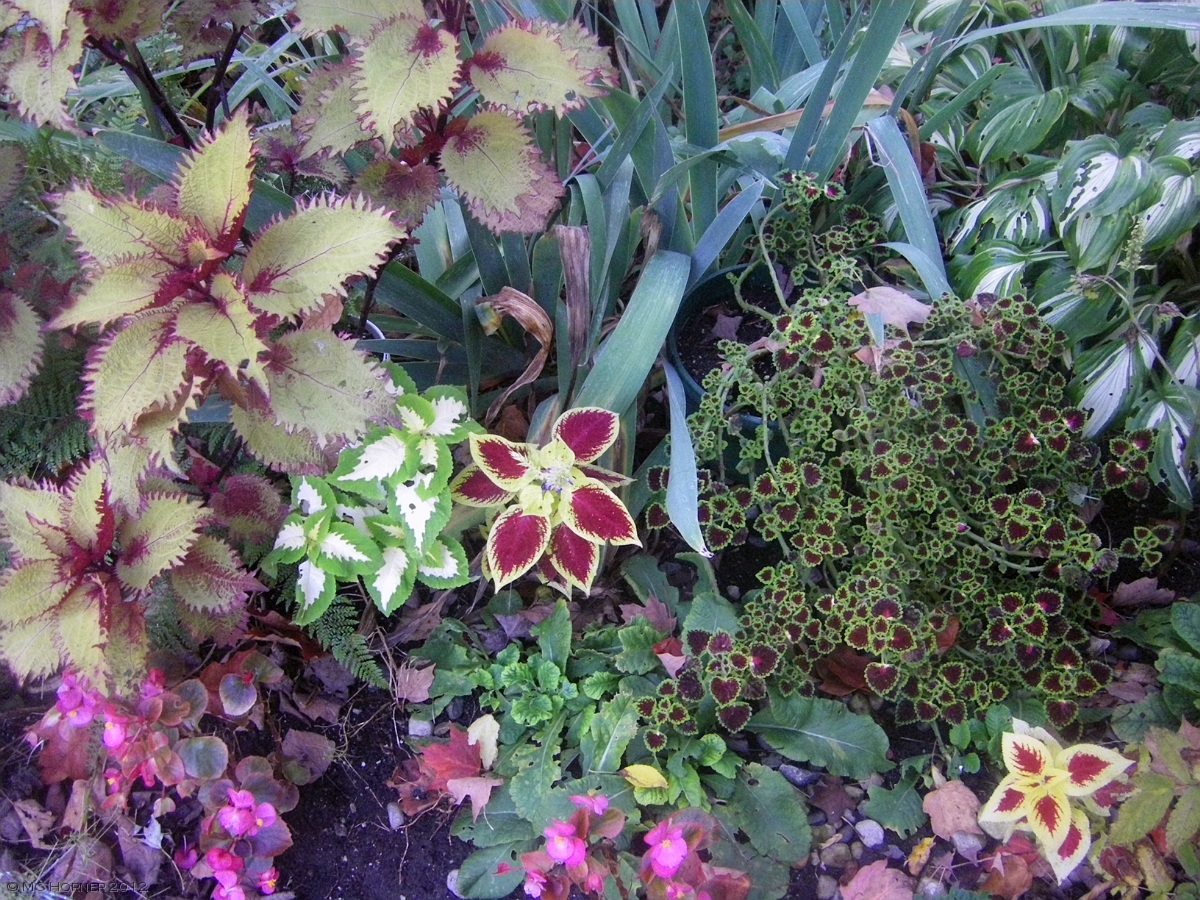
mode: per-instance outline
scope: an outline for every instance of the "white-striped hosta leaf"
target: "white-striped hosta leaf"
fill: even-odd
[[[1179,157],[1165,157],[1152,162],[1154,173],[1160,177],[1161,190],[1157,200],[1140,214],[1146,225],[1145,250],[1158,249],[1172,245],[1200,221],[1200,175],[1193,173],[1189,164]]]
[[[1154,146],[1154,160],[1169,156],[1179,157],[1189,161],[1200,157],[1200,117],[1185,120],[1173,120],[1164,127]]]
[[[1153,199],[1155,186],[1153,179],[1148,178],[1148,161],[1139,154],[1122,155],[1114,140],[1101,136],[1094,136],[1071,145],[1061,164],[1059,182],[1053,196],[1053,208],[1061,228],[1088,212],[1092,217],[1112,215],[1120,211],[1133,212]],[[1147,191],[1152,193],[1143,199]]]
[[[1115,345],[1106,343],[1081,355],[1076,363],[1077,379],[1081,394],[1080,404],[1089,414],[1083,430],[1084,437],[1093,437],[1102,432],[1140,391],[1141,383],[1153,358],[1154,346],[1148,338],[1139,336],[1133,344],[1123,341]]]

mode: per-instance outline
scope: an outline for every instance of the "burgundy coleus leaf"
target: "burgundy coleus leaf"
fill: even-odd
[[[577,534],[568,527],[560,526],[554,529],[546,552],[547,560],[570,585],[578,587],[586,593],[590,591],[591,585],[598,570],[600,554],[599,545]]]
[[[563,517],[566,525],[577,534],[595,543],[607,542],[615,545],[632,544],[640,545],[633,520],[620,500],[608,489],[598,484],[584,484],[571,492],[569,503],[563,505]]]
[[[528,571],[545,552],[550,541],[551,528],[549,519],[544,516],[526,514],[520,508],[512,508],[501,513],[493,523],[487,539],[486,556],[489,569],[497,590]]]
[[[578,464],[595,462],[614,442],[619,430],[619,417],[609,410],[593,407],[584,407],[566,411],[556,420],[550,439],[560,438],[574,453]]]
[[[531,473],[527,447],[494,435],[482,434],[470,434],[470,449],[472,457],[483,473],[501,488],[507,491],[515,491]]]
[[[487,475],[479,466],[473,464],[467,466],[454,480],[451,485],[452,498],[457,502],[472,507],[490,507],[506,504],[514,495],[500,486]]]

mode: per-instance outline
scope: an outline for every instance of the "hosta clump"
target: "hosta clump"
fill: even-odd
[[[399,427],[376,427],[362,442],[343,451],[336,469],[328,477],[293,476],[292,512],[284,522],[265,564],[298,563],[295,622],[312,623],[330,607],[338,582],[357,584],[360,579],[381,612],[391,614],[407,601],[417,581],[441,589],[460,586],[469,579],[465,554],[458,542],[441,533],[450,518],[452,504],[448,487],[453,467],[451,447],[480,429],[470,416],[466,398],[456,389],[434,386],[421,395],[401,369],[391,368]]]
[[[701,514],[710,548],[721,549],[743,542],[751,531],[780,549],[782,561],[760,572],[761,590],[741,608],[736,634],[689,633],[691,660],[678,679],[678,696],[695,704],[711,696],[728,728],[745,724],[753,702],[771,685],[786,692],[805,684],[818,662],[836,652],[861,654],[871,690],[898,701],[900,719],[958,719],[1015,691],[1044,699],[1056,722],[1073,720],[1078,699],[1096,692],[1109,673],[1085,654],[1089,608],[1083,594],[1093,578],[1113,571],[1122,556],[1154,561],[1162,536],[1144,528],[1117,547],[1105,548],[1084,522],[1082,501],[1116,487],[1143,498],[1148,490],[1147,434],[1113,442],[1106,455],[1078,437],[1084,416],[1065,402],[1066,380],[1055,364],[1062,343],[1022,298],[941,299],[929,308],[890,288],[859,290],[862,274],[850,240],[796,231],[782,244],[776,218],[791,226],[811,222],[809,204],[827,192],[798,175],[765,223],[756,265],[769,258],[780,286],[780,313],[767,314],[771,334],[751,348],[723,341],[726,365],[705,377],[706,397],[691,422],[701,460],[721,462],[727,442],[735,446],[749,486],[731,489],[713,477],[703,495]],[[745,413],[761,416],[765,424],[747,433],[740,423]]]

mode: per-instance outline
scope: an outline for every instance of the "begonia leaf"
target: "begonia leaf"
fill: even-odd
[[[0,292],[0,406],[16,403],[25,393],[41,365],[45,344],[40,318],[23,298],[8,292]]]
[[[420,0],[331,0],[295,0],[294,11],[305,34],[340,30],[352,36],[365,37],[394,16],[424,17],[424,10]]]
[[[136,518],[127,519],[120,531],[121,554],[117,561],[116,570],[118,576],[124,584],[136,590],[145,590],[158,575],[180,563],[198,537],[198,529],[204,514],[200,506],[187,498],[170,496],[150,497]]]
[[[170,571],[170,581],[176,595],[184,604],[199,612],[228,610],[243,602],[250,592],[264,590],[263,585],[243,568],[232,549],[222,541],[209,535],[201,535],[180,563]]]
[[[87,186],[76,186],[52,198],[57,215],[67,227],[83,253],[85,263],[93,268],[110,266],[116,263],[138,257],[153,257],[177,263],[183,263],[182,249],[188,238],[189,226],[187,222],[164,211],[132,200],[106,197]]]
[[[603,88],[594,83],[608,70],[598,71],[596,65],[599,48],[594,38],[588,43],[588,33],[578,28],[566,33],[568,27],[548,22],[510,24],[489,34],[469,62],[469,79],[487,103],[521,112],[552,110],[561,115],[583,107],[588,99],[603,95]]]
[[[386,211],[373,208],[362,199],[341,200],[325,197],[315,199],[288,217],[271,222],[254,240],[244,262],[242,274],[250,303],[263,311],[285,318],[296,316],[320,307],[326,295],[346,296],[344,282],[353,275],[372,272],[385,258],[389,245],[404,237],[405,231],[392,222]]]
[[[296,331],[283,335],[274,345],[267,368],[271,408],[277,423],[289,432],[301,429],[313,433],[321,445],[334,438],[352,438],[365,432],[371,419],[385,415],[391,405],[378,366],[348,341],[326,332],[314,331]]]
[[[74,130],[74,122],[67,109],[65,98],[75,86],[74,69],[82,56],[86,30],[84,18],[74,10],[65,13],[62,28],[47,23],[46,28],[28,27],[18,38],[24,46],[3,75],[11,99],[22,116],[40,124],[47,124],[66,130]],[[52,6],[65,7],[59,0],[52,0]],[[57,13],[46,17],[59,20]],[[39,18],[46,13],[40,11],[34,16]]]
[[[574,453],[577,463],[592,463],[602,455],[615,441],[619,432],[619,417],[611,411],[594,407],[586,407],[567,410],[556,420],[550,439],[560,438]]]
[[[212,242],[227,237],[231,229],[240,219],[250,199],[253,162],[253,147],[247,115],[241,112],[228,121],[223,129],[186,156],[176,178],[177,204],[179,214],[198,223]]]
[[[417,112],[423,108],[437,110],[441,104],[451,99],[458,85],[459,65],[457,40],[447,29],[431,27],[423,15],[413,17],[401,16],[391,18],[361,41],[356,65],[357,71],[355,97],[361,118],[389,150],[393,144],[397,127],[410,123]]]
[[[580,536],[596,543],[608,543],[616,545],[633,544],[640,545],[634,522],[624,505],[613,492],[599,484],[592,483],[580,486],[571,491],[569,502],[563,505],[563,520],[571,530]]]
[[[543,160],[529,133],[518,121],[497,110],[485,110],[471,118],[460,131],[449,136],[441,156],[441,166],[449,182],[465,199],[472,215],[481,223],[496,232],[534,233],[545,228],[556,208],[563,193],[563,187],[557,176]]]
[[[493,523],[486,542],[486,559],[496,590],[526,573],[541,558],[549,543],[551,530],[549,521],[545,516],[527,515],[519,508],[511,508],[501,513]]]

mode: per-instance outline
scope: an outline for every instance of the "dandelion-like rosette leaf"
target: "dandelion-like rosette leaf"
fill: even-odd
[[[179,214],[199,224],[213,245],[228,243],[233,226],[238,224],[250,199],[253,162],[253,145],[246,113],[242,112],[234,116],[218,134],[203,143],[185,158],[176,179],[177,205]]]
[[[573,451],[577,463],[592,463],[602,455],[615,441],[619,431],[619,416],[603,408],[585,407],[566,411],[556,420],[550,439],[560,439]]]
[[[482,508],[504,505],[513,497],[513,493],[499,486],[478,465],[470,464],[451,482],[451,490],[454,501],[463,505]]]
[[[1116,779],[1131,766],[1132,762],[1113,750],[1090,744],[1080,744],[1067,749],[1059,760],[1059,766],[1067,771],[1069,777],[1064,786],[1064,791],[1068,797],[1078,797],[1087,796]]]
[[[1044,855],[1049,862],[1060,883],[1085,859],[1091,846],[1090,824],[1086,814],[1081,810],[1074,810],[1068,827],[1062,841],[1055,847],[1043,847]]]
[[[600,549],[597,544],[577,534],[568,527],[559,526],[554,529],[546,553],[547,560],[567,583],[588,593],[598,570],[600,555]]]
[[[491,434],[471,434],[470,439],[470,449],[473,460],[482,472],[498,487],[506,491],[515,491],[526,483],[532,474],[528,447]]]
[[[524,574],[541,558],[549,545],[551,528],[548,518],[536,515],[528,515],[517,507],[502,512],[493,523],[486,544],[486,559],[497,590]]]
[[[618,497],[600,484],[589,483],[576,488],[570,492],[569,502],[562,505],[563,522],[579,536],[595,543],[608,543],[616,545],[640,544],[632,518]]]

